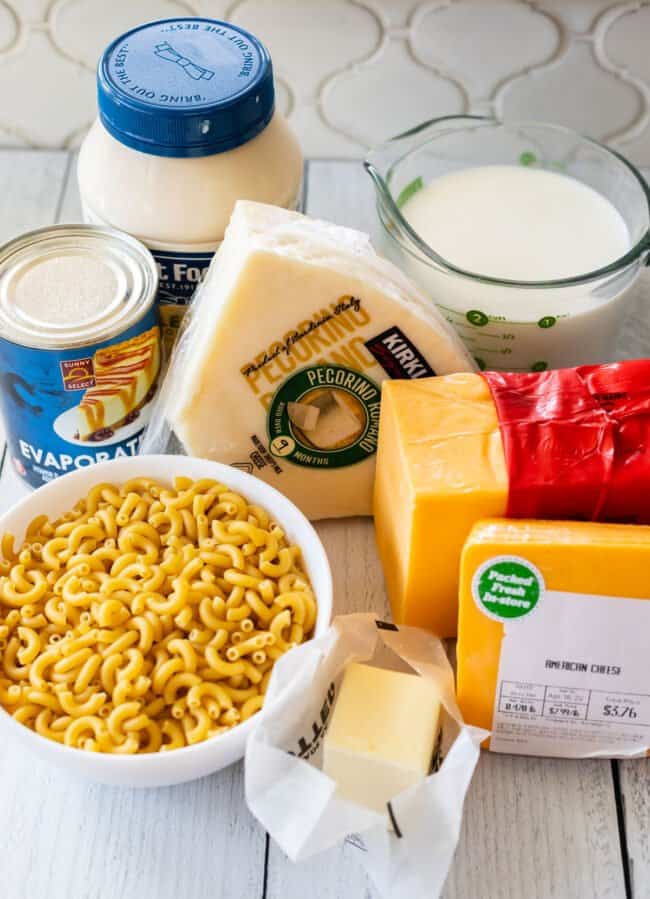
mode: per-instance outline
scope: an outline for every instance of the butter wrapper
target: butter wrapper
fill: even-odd
[[[459,837],[465,796],[479,757],[481,743],[489,732],[464,725],[455,697],[453,672],[441,640],[426,631],[380,622],[368,613],[336,617],[330,629],[322,636],[293,650],[277,661],[257,724],[248,741],[245,764],[246,800],[251,811],[292,861],[301,861],[347,840],[360,849],[360,857],[383,899],[435,899],[443,888]],[[385,815],[336,796],[336,783],[322,771],[323,742],[345,667],[352,662],[368,662],[379,667],[410,671],[435,682],[444,708],[439,748],[428,778],[393,797]]]

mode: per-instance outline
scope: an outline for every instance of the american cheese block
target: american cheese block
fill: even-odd
[[[458,700],[466,723],[492,730],[491,750],[535,755],[568,756],[644,754],[650,742],[650,659],[646,646],[650,626],[650,527],[582,522],[489,519],[475,524],[462,552],[457,657]]]
[[[479,376],[468,372],[443,377],[419,380],[415,382],[391,381],[384,384],[374,504],[376,534],[394,621],[430,629],[442,637],[455,636],[457,627],[458,570],[461,548],[473,524],[482,517],[505,514],[509,484],[496,411],[487,383]]]
[[[145,402],[150,395],[159,373],[161,361],[159,328],[157,326],[128,340],[98,350],[93,359],[94,385],[87,389],[78,408],[79,424],[79,439],[88,440],[98,436],[106,429],[114,429],[124,424]]]
[[[440,725],[441,705],[437,688],[433,682],[420,676],[352,662],[346,669],[323,746],[323,772],[337,782],[337,794],[343,798],[385,814],[388,802],[403,790],[423,780],[430,772]]]
[[[237,204],[223,242],[194,301],[191,324],[182,340],[166,380],[164,406],[170,426],[187,453],[243,467],[271,483],[296,503],[312,519],[371,513],[381,382],[390,377],[414,378],[474,368],[473,363],[459,340],[433,306],[397,268],[374,252],[365,234],[274,207],[243,201]]]

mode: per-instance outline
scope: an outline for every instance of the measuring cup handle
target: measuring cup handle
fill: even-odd
[[[642,259],[645,254],[645,259],[643,260],[643,264],[650,267],[650,230],[642,243],[642,248],[639,255]]]

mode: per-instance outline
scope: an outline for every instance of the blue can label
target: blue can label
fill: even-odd
[[[6,426],[8,448],[15,470],[34,488],[72,470],[110,459],[137,453],[158,384],[161,365],[161,342],[155,306],[137,324],[113,339],[96,345],[69,350],[35,349],[0,340],[0,403]]]
[[[157,264],[159,275],[158,297],[164,346],[167,351],[171,350],[184,315],[195,291],[207,271],[214,254],[210,252],[170,252],[152,249],[150,250]]]

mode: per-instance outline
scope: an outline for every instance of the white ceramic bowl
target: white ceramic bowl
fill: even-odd
[[[229,466],[207,460],[178,456],[151,455],[112,460],[68,474],[48,484],[26,497],[0,519],[0,534],[10,530],[20,541],[30,521],[40,513],[54,518],[67,511],[95,484],[101,482],[121,483],[133,477],[147,476],[169,483],[174,476],[217,479],[268,511],[302,551],[304,564],[311,580],[318,606],[315,636],[321,635],[329,626],[332,609],[332,578],[327,556],[319,538],[309,521],[287,498],[263,481]],[[0,707],[0,739],[14,739],[54,764],[101,783],[131,787],[167,786],[199,778],[222,769],[243,757],[247,738],[255,722],[255,716],[228,732],[195,745],[167,752],[128,756],[94,753],[64,746],[41,736],[17,722]]]

